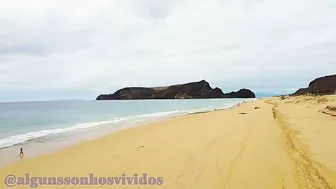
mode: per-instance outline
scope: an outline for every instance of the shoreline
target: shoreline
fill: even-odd
[[[146,173],[150,176],[163,178],[163,186],[148,186],[148,188],[184,188],[188,189],[221,188],[239,189],[252,188],[323,188],[332,189],[336,184],[336,151],[336,144],[332,136],[336,134],[335,117],[318,112],[325,106],[336,103],[336,95],[318,98],[310,97],[295,97],[283,100],[274,97],[245,103],[233,108],[223,111],[213,111],[205,113],[185,115],[116,132],[106,136],[65,148],[57,152],[29,159],[0,168],[0,177],[4,178],[7,174],[23,175],[27,172],[33,176],[87,176],[89,172],[99,177],[130,175]],[[129,188],[146,188],[146,186],[133,185]],[[96,188],[99,186],[85,186],[85,188]],[[61,186],[70,189],[74,186]],[[48,186],[48,188],[55,188],[60,186]],[[100,186],[105,189],[112,186]]]
[[[143,120],[137,120],[128,122],[122,119],[120,123],[109,123],[101,124],[95,127],[76,131],[73,131],[69,133],[63,133],[55,134],[52,136],[45,136],[41,137],[42,139],[45,137],[50,137],[53,139],[45,139],[45,142],[39,142],[39,139],[32,139],[22,144],[18,144],[0,149],[0,155],[6,158],[10,158],[12,159],[6,161],[4,160],[0,161],[0,168],[3,168],[12,164],[20,162],[19,156],[16,156],[18,154],[17,152],[22,146],[26,154],[26,159],[36,158],[40,156],[56,153],[61,150],[80,144],[84,142],[88,142],[116,133],[120,131],[134,128],[153,123],[157,123],[178,117],[197,114],[209,113],[215,111],[219,111],[231,109],[237,106],[239,104],[236,104],[228,107],[218,108],[207,110],[195,109],[182,111],[178,114],[173,114],[165,116]],[[66,141],[61,141],[62,135],[70,135],[74,132],[79,132],[79,136],[72,138],[67,137]],[[151,114],[157,114],[164,113],[166,112],[157,112]],[[88,132],[95,132],[95,134],[88,134]],[[103,128],[104,132],[103,134],[100,130]],[[130,119],[135,116],[129,116]],[[253,100],[247,100],[248,102]],[[11,156],[14,154],[15,156]]]
[[[13,164],[20,162],[19,156],[17,154],[18,151],[22,146],[25,153],[25,159],[30,159],[35,158],[46,155],[56,153],[64,149],[78,145],[84,142],[89,142],[101,138],[108,136],[108,135],[116,133],[123,130],[131,129],[135,127],[139,127],[147,124],[154,123],[170,119],[176,116],[171,117],[163,117],[144,121],[140,121],[139,123],[120,124],[116,125],[118,128],[111,127],[108,129],[105,128],[104,133],[98,130],[102,127],[108,127],[113,124],[102,124],[94,128],[87,129],[73,132],[79,132],[81,135],[70,139],[72,133],[64,133],[56,134],[52,136],[47,136],[53,139],[48,139],[44,142],[39,142],[34,140],[27,141],[23,144],[17,144],[9,147],[1,148],[0,150],[0,154],[3,157],[11,158],[15,157],[16,158],[9,161],[0,161],[0,169]],[[60,140],[64,134],[68,135],[64,141]],[[175,117],[184,116],[185,115],[179,115]],[[92,134],[93,131],[96,134]],[[44,149],[42,150],[38,149]]]

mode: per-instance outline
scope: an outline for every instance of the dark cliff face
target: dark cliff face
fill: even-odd
[[[236,92],[232,92],[224,94],[224,98],[254,98],[256,97],[254,93],[251,90],[247,89],[240,89],[240,90]]]
[[[243,96],[247,94],[247,93],[243,91],[228,95],[224,94],[221,89],[217,88],[212,89],[208,82],[203,80],[201,81],[178,85],[174,85],[167,87],[150,88],[138,87],[130,87],[121,89],[117,91],[113,94],[106,94],[98,96],[96,100],[115,100],[148,99],[191,99],[214,98],[239,98],[238,96]],[[250,98],[248,97],[254,98],[254,95],[249,94],[246,96],[241,98]],[[235,97],[229,97],[233,95]]]
[[[310,85],[306,88],[302,88],[296,91],[293,95],[315,94],[335,94],[336,90],[336,74],[334,75],[333,75],[322,77],[315,79],[308,84]]]

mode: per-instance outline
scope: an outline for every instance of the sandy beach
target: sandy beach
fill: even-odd
[[[101,138],[79,144],[53,153],[30,159],[24,159],[20,162],[5,167],[0,169],[0,189],[5,185],[5,177],[10,174],[20,177],[25,177],[25,173],[29,173],[31,177],[87,177],[91,172],[96,177],[120,177],[124,174],[131,177],[138,173],[138,179],[144,174],[162,181],[155,185],[135,185],[104,185],[78,186],[70,185],[46,186],[40,185],[39,188],[147,188],[182,189],[296,189],[331,189],[336,188],[336,116],[322,112],[327,106],[336,106],[336,95],[315,97],[309,96],[291,97],[287,98],[275,97],[244,103],[232,109],[182,116],[117,132]],[[29,188],[29,186],[22,186],[18,185],[14,188]],[[13,158],[17,158],[17,154],[13,154]]]

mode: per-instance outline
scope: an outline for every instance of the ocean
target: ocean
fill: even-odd
[[[136,126],[143,123],[161,120],[176,116],[193,113],[211,111],[217,109],[226,109],[234,106],[243,101],[249,101],[255,99],[190,99],[188,100],[142,100],[120,101],[60,101],[38,102],[8,102],[0,103],[0,166],[4,162],[2,157],[8,157],[13,152],[17,153],[19,148],[23,147],[31,157],[37,155],[53,151],[80,141],[92,139],[120,130]]]

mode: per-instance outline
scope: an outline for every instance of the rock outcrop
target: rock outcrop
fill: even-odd
[[[255,98],[255,95],[251,90],[247,89],[240,89],[240,90],[236,92],[232,92],[224,94],[223,98]]]
[[[328,107],[327,105],[324,109],[320,110],[321,112],[328,115],[335,116],[336,118],[336,106],[330,105]]]
[[[255,96],[253,92],[246,89],[242,89],[237,92],[232,92],[225,95],[220,88],[212,88],[207,81],[203,80],[201,81],[188,83],[186,84],[174,85],[166,87],[156,87],[152,88],[144,87],[131,87],[123,88],[119,90],[112,94],[103,94],[98,96],[95,100],[125,100],[148,99],[192,99],[215,98],[254,98]]]
[[[335,75],[331,75],[315,79],[308,84],[310,85],[306,88],[301,88],[291,95],[295,95],[314,94],[335,94],[336,92],[336,73]]]

